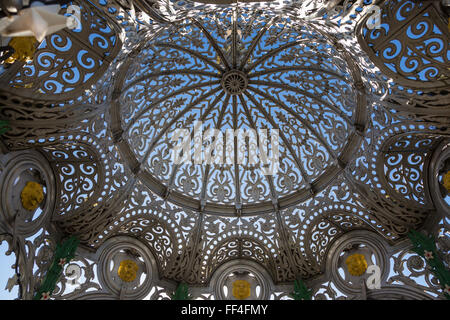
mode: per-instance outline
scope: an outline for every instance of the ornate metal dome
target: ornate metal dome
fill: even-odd
[[[293,25],[289,19],[262,14],[257,11],[228,8],[218,12],[203,14],[195,18],[184,20],[164,30],[146,44],[126,68],[126,76],[114,86],[122,95],[112,107],[111,114],[118,119],[112,123],[111,130],[116,133],[118,149],[128,161],[128,165],[151,190],[170,201],[194,210],[201,208],[204,212],[233,215],[260,214],[272,211],[274,203],[284,208],[313,196],[324,188],[343,168],[359,145],[357,129],[365,126],[359,119],[364,112],[364,93],[357,93],[354,82],[361,81],[359,69],[354,63],[348,64],[349,56],[344,50],[336,49],[331,39],[317,31],[307,23]],[[226,130],[275,129],[279,131],[279,173],[265,176],[257,164],[252,166],[247,155],[243,164],[238,163],[239,151],[227,146],[223,147],[223,160],[228,152],[235,154],[229,163],[217,164],[187,163],[175,164],[172,160],[173,143],[170,138],[177,129],[187,128],[194,132],[194,121],[201,121],[204,131],[214,128],[225,134]],[[198,141],[193,137],[192,145]]]
[[[446,299],[449,295],[450,128],[448,21],[449,8],[445,1],[379,0],[245,2],[217,1],[102,0],[46,1],[44,6],[17,0],[0,7],[0,247],[12,260],[3,262],[14,266],[6,286],[23,299],[341,299]],[[41,42],[31,20],[27,38],[17,36],[13,22],[38,14],[50,17]],[[279,150],[277,171],[267,175],[267,163],[251,161],[251,150],[260,150],[267,142],[272,156]],[[266,136],[251,137],[257,131],[277,132],[275,141]],[[173,151],[182,140],[193,153]],[[191,161],[175,162],[173,155],[187,156]],[[199,146],[205,151],[199,159],[195,151]],[[214,161],[205,161],[209,151]]]

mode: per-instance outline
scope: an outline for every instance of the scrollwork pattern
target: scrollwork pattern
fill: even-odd
[[[24,298],[30,298],[47,264],[57,238],[73,233],[79,237],[84,249],[78,252],[70,268],[80,267],[84,278],[78,290],[71,287],[69,278],[60,278],[54,299],[121,298],[119,290],[111,290],[97,277],[102,247],[117,235],[130,237],[154,254],[159,278],[144,290],[149,299],[168,299],[175,282],[188,282],[197,298],[217,299],[209,283],[218,269],[237,260],[255,264],[268,273],[263,280],[277,286],[270,288],[271,299],[288,299],[295,279],[304,278],[315,299],[357,299],[379,297],[369,290],[365,297],[361,287],[341,284],[326,269],[333,254],[333,246],[353,232],[365,233],[369,244],[388,239],[393,276],[383,283],[382,292],[414,287],[416,297],[440,297],[439,289],[423,260],[405,251],[403,240],[409,229],[422,227],[436,207],[429,197],[429,160],[436,147],[449,134],[447,93],[442,90],[429,95],[422,92],[448,83],[445,67],[447,44],[439,45],[446,30],[441,29],[435,5],[391,1],[380,31],[366,31],[363,11],[372,1],[345,1],[350,10],[342,17],[345,8],[336,5],[329,20],[321,17],[323,2],[284,3],[283,15],[269,2],[261,13],[251,5],[240,7],[241,16],[233,21],[234,9],[203,4],[167,4],[172,10],[134,13],[129,1],[114,2],[93,0],[96,14],[83,11],[83,29],[74,36],[65,31],[48,38],[35,59],[8,82],[16,86],[0,93],[0,117],[10,120],[12,128],[2,136],[1,152],[33,148],[47,157],[57,178],[57,202],[51,219],[52,227],[33,241],[20,240]],[[279,172],[273,177],[260,174],[258,166],[173,164],[170,160],[171,136],[177,128],[191,128],[195,120],[201,120],[207,128],[278,128],[281,135]],[[222,89],[221,76],[234,61],[248,73],[247,94],[231,96]],[[361,24],[370,50],[363,51],[352,31],[355,24]],[[11,223],[0,222],[0,228],[12,246]],[[93,44],[92,50],[85,50],[79,40]],[[410,26],[394,34],[395,24]],[[394,84],[386,82],[395,70]],[[17,88],[39,83],[43,87]],[[307,13],[312,17],[299,23]],[[31,271],[33,262],[40,271]],[[340,26],[338,18],[349,22]],[[42,68],[42,82],[37,75]],[[439,246],[446,248],[441,238]],[[111,24],[114,19],[122,25]]]
[[[416,88],[426,88],[435,90],[449,86],[449,70],[444,66],[448,65],[448,29],[436,7],[432,2],[410,1],[398,1],[387,1],[382,8],[381,23],[381,28],[370,30],[362,23],[360,40],[379,68],[386,74],[390,76],[397,82]]]

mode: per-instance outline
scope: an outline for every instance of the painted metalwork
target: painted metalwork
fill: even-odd
[[[71,1],[81,9],[81,29],[66,29],[48,37],[37,47],[33,61],[0,65],[0,117],[10,128],[0,136],[0,241],[8,245],[7,254],[16,257],[7,288],[19,287],[19,299],[32,299],[50,267],[57,242],[72,235],[81,240],[74,257],[65,267],[49,299],[172,299],[179,283],[187,284],[191,299],[292,299],[292,292],[318,299],[445,299],[445,289],[406,237],[410,230],[425,231],[436,239],[436,251],[446,268],[450,262],[450,196],[443,183],[450,166],[450,108],[448,74],[448,31],[444,24],[449,14],[440,1],[331,1],[319,0],[232,3],[144,0]],[[275,176],[263,176],[257,166],[238,165],[236,157],[231,165],[172,164],[170,160],[171,135],[176,128],[192,128],[195,120],[204,122],[205,129],[278,129],[280,133],[280,170]],[[29,180],[42,185],[44,198],[34,210],[24,210],[19,195]],[[121,262],[127,260],[137,263],[136,276],[124,281],[118,274]],[[363,257],[367,267],[352,275],[345,262],[352,255]],[[367,24],[375,4],[381,9],[381,29],[370,29]],[[369,285],[379,276],[380,290]],[[294,285],[299,278],[305,286]],[[67,15],[67,5],[60,12]]]

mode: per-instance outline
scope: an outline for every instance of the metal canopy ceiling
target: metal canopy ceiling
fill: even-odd
[[[313,196],[326,187],[331,180],[344,169],[350,156],[360,144],[358,132],[365,124],[358,120],[365,111],[364,94],[357,91],[354,82],[360,79],[359,69],[352,63],[348,64],[349,56],[345,51],[336,49],[331,40],[307,23],[294,23],[289,19],[262,15],[257,11],[227,8],[184,21],[166,29],[153,38],[126,68],[127,76],[115,86],[122,93],[112,106],[112,115],[120,118],[113,122],[111,130],[119,134],[117,144],[120,151],[128,161],[129,166],[147,186],[164,198],[187,208],[215,214],[249,215],[268,212],[276,208],[284,208]],[[203,122],[203,132],[210,128],[219,129],[225,135],[226,129],[279,129],[280,170],[276,175],[264,175],[259,167],[248,163],[238,164],[238,153],[234,152],[233,164],[175,164],[170,160],[173,144],[170,139],[176,129],[184,128],[189,129],[194,139],[194,120]]]

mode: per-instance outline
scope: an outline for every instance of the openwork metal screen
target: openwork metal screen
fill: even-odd
[[[448,269],[450,193],[450,122],[448,24],[448,10],[443,1],[276,1],[215,4],[211,1],[81,0],[62,5],[60,14],[69,16],[68,6],[78,6],[80,13],[78,28],[60,30],[41,41],[32,61],[0,65],[0,118],[7,121],[9,128],[0,138],[0,239],[19,259],[21,298],[31,299],[48,270],[60,239],[75,235],[81,242],[72,261],[65,266],[50,299],[169,299],[179,283],[186,283],[193,299],[289,299],[296,280],[302,279],[315,299],[445,299],[447,292],[427,265],[429,257],[415,253],[407,236],[412,229],[433,235],[437,255]],[[277,171],[268,175],[262,161],[251,162],[250,151],[268,147],[269,154],[279,150]],[[368,271],[376,266],[381,288],[367,287],[370,271],[357,275],[349,266],[349,257],[364,259]],[[190,161],[174,162],[174,149],[181,141],[189,141]],[[22,199],[23,190],[42,197],[35,209],[27,209]],[[195,161],[196,147],[216,157],[210,162]],[[42,189],[27,187],[28,181],[40,185]],[[188,140],[176,135],[181,131],[187,133]]]

